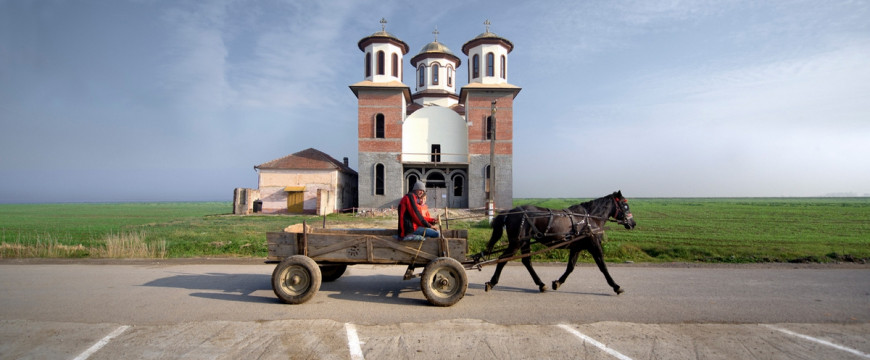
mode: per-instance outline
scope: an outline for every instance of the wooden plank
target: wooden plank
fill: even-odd
[[[317,261],[326,261],[340,263],[411,264],[425,264],[444,254],[448,255],[461,262],[466,262],[467,242],[465,238],[442,239],[430,238],[423,241],[405,241],[399,240],[390,235],[377,236],[372,234],[389,234],[394,230],[373,229],[355,229],[335,231],[334,229],[315,229],[308,227],[308,233],[297,233],[283,232],[267,233],[267,244],[269,252],[267,260],[280,260],[289,256],[299,254],[307,247],[308,256]],[[449,230],[444,234],[467,236],[467,230]]]
[[[356,248],[365,241],[365,236],[345,235],[336,235],[314,234],[309,234],[309,257],[315,259],[323,255],[335,252],[339,250]],[[348,252],[350,258],[354,258],[354,253],[359,251],[357,250],[352,250]]]
[[[310,233],[326,234],[347,235],[363,235],[386,236],[393,236],[398,234],[397,230],[387,229],[331,229],[309,228]]]
[[[279,260],[289,256],[298,254],[297,233],[275,232],[267,233],[268,260]]]

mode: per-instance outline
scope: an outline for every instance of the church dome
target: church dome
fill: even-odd
[[[420,52],[411,59],[411,64],[416,64],[420,60],[424,58],[436,57],[445,58],[455,63],[457,68],[461,64],[461,60],[445,45],[436,40],[425,45],[420,51]]]
[[[505,47],[508,53],[511,52],[514,46],[512,42],[507,39],[500,36],[487,30],[487,31],[481,34],[465,43],[462,47],[462,52],[467,55],[471,48],[480,44],[499,44]]]
[[[361,39],[358,43],[358,46],[361,51],[365,51],[365,47],[373,43],[390,43],[397,46],[401,48],[403,52],[403,54],[407,54],[410,48],[406,43],[390,33],[383,30]]]
[[[421,50],[419,54],[426,53],[442,53],[451,55],[455,56],[449,48],[445,45],[437,41],[434,41],[424,46]]]

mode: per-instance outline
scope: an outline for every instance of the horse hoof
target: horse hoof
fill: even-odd
[[[624,293],[624,289],[623,289],[620,287],[616,288],[613,290],[615,291],[617,295]]]
[[[547,289],[548,289],[546,285],[542,284],[540,286],[539,284],[539,289],[542,293],[547,291]]]
[[[561,283],[557,281],[553,281],[552,283],[552,287],[554,291],[558,289],[561,285]]]
[[[493,287],[494,285],[489,282],[486,282],[485,285],[485,292],[489,292]]]

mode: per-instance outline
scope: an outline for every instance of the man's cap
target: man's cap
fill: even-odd
[[[419,181],[417,181],[414,185],[412,189],[412,191],[422,190],[424,191],[426,190],[425,185],[423,182]]]

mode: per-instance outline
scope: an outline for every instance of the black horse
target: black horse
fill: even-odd
[[[626,200],[620,190],[612,194],[593,200],[572,206],[564,210],[555,210],[529,205],[520,206],[496,216],[491,224],[493,232],[484,254],[491,254],[494,246],[502,236],[503,228],[507,229],[509,244],[498,259],[510,259],[519,249],[524,256],[530,254],[533,239],[548,247],[571,249],[565,274],[551,284],[554,290],[558,289],[565,281],[574,268],[581,250],[586,250],[591,254],[607,282],[618,295],[624,291],[610,276],[603,258],[603,251],[601,243],[604,223],[612,217],[627,229],[633,229],[636,225]],[[521,260],[542,293],[548,288],[540,279],[532,267],[530,256],[525,256]],[[485,284],[485,290],[489,291],[497,284],[502,270],[506,262],[499,262],[490,281]],[[559,246],[560,242],[566,245]]]

